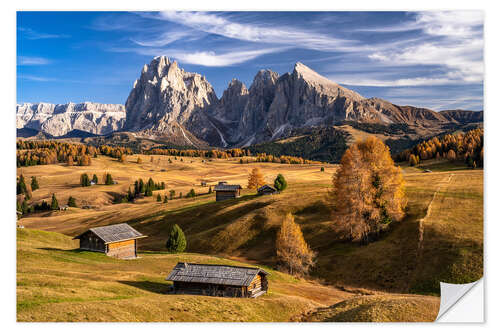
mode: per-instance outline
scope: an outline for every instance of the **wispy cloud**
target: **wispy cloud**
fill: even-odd
[[[235,22],[216,14],[203,12],[186,12],[166,11],[150,17],[177,23],[204,32],[242,41],[291,46],[316,50],[333,51],[352,50],[358,43],[355,41],[337,38],[314,32],[286,26],[276,26],[272,24],[261,24],[243,23]]]
[[[30,75],[20,74],[22,75],[18,75],[18,78],[23,80],[39,82],[43,82],[56,81],[54,78],[44,77]]]
[[[446,73],[440,77],[433,77],[431,81],[444,83],[455,82],[468,83],[472,82],[481,83],[483,79],[484,68],[483,61],[483,13],[479,11],[456,11],[452,12],[422,12],[417,14],[415,23],[420,26],[425,34],[435,37],[433,41],[427,41],[398,49],[374,52],[369,55],[370,59],[392,66],[417,65],[429,65],[442,66],[446,68]],[[426,80],[416,80],[414,83],[423,82]]]
[[[63,34],[54,34],[39,32],[27,27],[19,27],[18,29],[23,37],[30,40],[44,39],[63,38],[69,38],[70,36],[71,35]]]
[[[33,57],[23,56],[19,56],[18,59],[18,65],[22,66],[41,65],[46,65],[51,63],[52,62],[48,59],[40,57]]]
[[[109,48],[110,51],[117,52],[135,52],[144,55],[153,56],[164,55],[177,60],[181,63],[199,65],[209,67],[220,67],[240,64],[266,54],[273,53],[286,50],[283,48],[273,48],[254,50],[239,50],[226,52],[202,51],[190,51],[175,49],[149,48]]]

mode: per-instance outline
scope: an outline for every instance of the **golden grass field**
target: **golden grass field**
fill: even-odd
[[[176,320],[199,321],[286,321],[291,320],[380,321],[435,320],[439,307],[439,281],[454,283],[472,282],[482,277],[483,268],[483,170],[467,170],[459,165],[433,164],[418,168],[403,166],[409,203],[407,217],[375,242],[365,246],[337,241],[332,225],[333,220],[327,195],[336,166],[331,164],[291,165],[268,163],[240,164],[238,158],[231,160],[212,160],[163,156],[141,156],[143,164],[136,164],[138,155],[132,155],[125,164],[101,155],[87,167],[52,165],[17,168],[27,180],[36,175],[41,188],[33,193],[33,201],[49,200],[54,192],[62,206],[72,194],[80,208],[84,204],[95,206],[91,209],[72,208],[68,210],[33,214],[18,220],[26,229],[18,231],[18,320],[25,321],[110,321],[167,321]],[[283,217],[288,211],[293,213],[312,249],[318,253],[317,264],[310,277],[315,282],[300,280],[272,271],[270,294],[256,300],[222,299],[208,297],[163,295],[166,285],[163,279],[180,257],[162,252],[172,224],[178,223],[186,234],[189,254],[182,255],[186,260],[198,262],[216,262],[231,260],[266,266],[270,271],[275,264],[274,238]],[[73,236],[91,227],[126,222],[149,237],[139,241],[142,259],[122,261],[99,254],[74,251],[78,244],[63,235]],[[253,190],[244,189],[240,199],[215,203],[215,194],[207,195],[208,187],[199,186],[202,179],[213,185],[222,180],[246,186],[248,173],[255,166],[259,166],[270,184],[279,172],[288,180],[288,189],[279,195],[258,197]],[[156,182],[165,181],[167,189],[159,191],[162,196],[172,189],[185,194],[192,188],[200,195],[193,199],[174,199],[165,204],[156,202],[156,196],[140,199],[136,203],[112,204],[115,194],[122,193],[139,177],[146,181],[150,176]],[[82,172],[101,178],[105,171],[111,173],[118,185],[79,187],[79,179]],[[220,317],[221,308],[229,311],[227,317]],[[44,230],[65,234],[45,233],[28,229]],[[366,307],[378,316],[367,316]],[[382,306],[379,297],[391,306]],[[431,173],[423,173],[423,168],[432,169]]]

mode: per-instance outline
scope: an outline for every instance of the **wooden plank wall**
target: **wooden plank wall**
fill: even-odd
[[[135,244],[136,240],[127,240],[125,241],[112,243],[108,244],[108,248],[107,255],[110,256],[118,258],[132,258],[136,257],[136,248]]]

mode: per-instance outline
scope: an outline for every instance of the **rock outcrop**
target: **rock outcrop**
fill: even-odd
[[[210,83],[200,74],[187,72],[179,68],[176,61],[172,61],[166,57],[162,56],[153,58],[150,64],[144,66],[140,78],[134,82],[133,88],[125,104],[127,115],[124,130],[136,132],[154,138],[165,138],[174,143],[192,145],[200,144],[199,139],[203,140],[209,137],[215,129],[211,130],[210,125],[206,118],[205,113],[208,108],[217,103],[218,99]],[[189,132],[193,132],[194,136]]]
[[[107,134],[122,128],[125,121],[126,114],[124,105],[114,104],[103,104],[86,102],[77,104],[73,103],[63,104],[38,103],[34,104],[30,103],[18,104],[16,107],[16,126],[18,129],[23,128],[27,128],[44,132],[57,137],[65,135],[74,130],[78,130],[94,134]]]

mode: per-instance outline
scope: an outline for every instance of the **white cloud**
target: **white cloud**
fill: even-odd
[[[50,63],[50,60],[40,57],[35,57],[19,56],[18,59],[18,65],[22,66],[37,65],[45,65]]]
[[[156,39],[144,40],[132,39],[133,42],[141,46],[148,47],[162,47],[184,38],[193,38],[193,33],[189,31],[169,31],[162,34],[158,37]]]
[[[117,48],[112,48],[111,51],[118,52],[136,52],[140,54],[153,56],[164,55],[177,60],[182,63],[199,65],[209,67],[219,67],[235,65],[251,60],[263,55],[285,50],[285,48],[277,49],[278,48],[273,48],[254,50],[242,50],[227,52],[217,53],[213,51],[189,51],[174,49],[144,48],[129,49]]]
[[[34,40],[39,39],[44,39],[65,38],[69,38],[70,36],[66,34],[52,34],[40,32],[34,30],[30,28],[24,27],[19,27],[18,29],[21,33],[26,39]]]
[[[342,51],[353,50],[358,43],[350,40],[339,39],[309,31],[301,30],[288,27],[283,27],[272,25],[259,25],[233,22],[219,15],[202,12],[183,12],[167,11],[161,13],[156,18],[174,22],[201,31],[243,41],[274,44],[275,45],[284,45],[310,49],[324,51]]]
[[[445,85],[453,84],[457,84],[457,82],[448,78],[444,77],[439,77],[435,78],[431,77],[425,77],[405,78],[390,80],[385,80],[369,79],[361,77],[357,78],[354,76],[344,77],[340,77],[330,77],[330,79],[336,82],[347,85],[356,86],[390,87],[422,86]]]
[[[420,12],[416,18],[416,22],[427,35],[435,37],[433,41],[426,41],[398,49],[393,49],[371,53],[368,57],[372,60],[381,62],[391,66],[414,65],[425,65],[444,66],[447,73],[439,77],[432,79],[436,82],[482,83],[483,79],[484,68],[483,59],[483,35],[482,30],[483,16],[481,11],[468,11],[436,12]],[[417,83],[426,81],[411,79]]]
[[[21,79],[29,81],[43,82],[54,81],[54,79],[46,77],[42,77],[30,75],[26,75],[22,74],[23,75],[19,75],[18,78]]]

